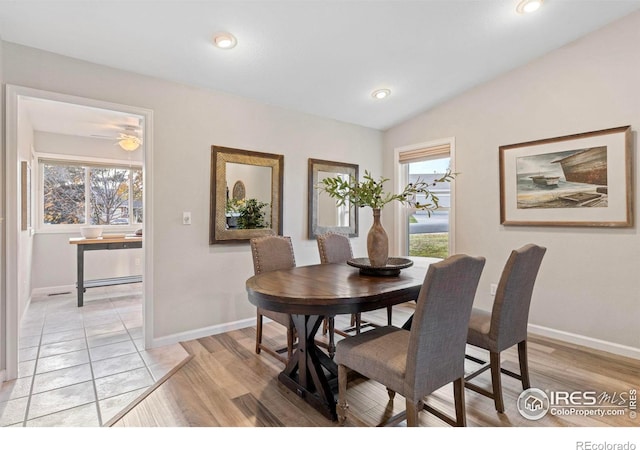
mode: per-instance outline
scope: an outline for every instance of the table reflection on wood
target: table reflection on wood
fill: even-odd
[[[399,276],[387,277],[362,276],[358,269],[344,264],[326,264],[303,266],[263,273],[249,278],[246,283],[249,300],[255,306],[275,311],[291,314],[298,336],[298,346],[287,366],[279,376],[279,381],[332,420],[336,420],[337,364],[315,343],[315,336],[325,316],[359,313],[387,307],[416,299],[425,277],[428,264],[439,259],[420,258],[413,267],[402,270]]]

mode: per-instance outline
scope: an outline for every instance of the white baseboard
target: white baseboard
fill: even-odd
[[[640,360],[640,349],[584,336],[537,325],[528,325],[528,331],[534,334],[569,343],[622,356]],[[250,318],[242,320],[175,334],[154,339],[151,344],[153,348],[177,343],[244,328],[255,325],[255,318]]]
[[[593,338],[585,336],[567,332],[536,325],[529,324],[528,331],[534,334],[586,347],[597,350],[603,351],[622,356],[640,360],[640,348],[636,348]]]
[[[158,338],[154,338],[151,345],[154,348],[200,338],[223,333],[252,326],[255,326],[255,318],[250,318],[232,322],[188,331]]]

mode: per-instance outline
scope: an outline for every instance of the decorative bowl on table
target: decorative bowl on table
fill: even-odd
[[[102,226],[84,226],[86,227],[81,227],[80,230],[82,237],[86,238],[87,239],[93,239],[98,238],[102,236],[103,228]]]
[[[413,261],[407,258],[393,257],[389,257],[385,266],[375,267],[371,265],[369,258],[364,257],[362,258],[352,258],[347,261],[348,265],[359,268],[361,275],[378,276],[399,276],[401,269],[407,268],[413,266]]]

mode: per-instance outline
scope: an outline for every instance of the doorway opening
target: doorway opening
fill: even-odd
[[[152,217],[152,192],[143,186],[151,186],[152,128],[153,115],[151,110],[16,86],[7,85],[6,147],[5,222],[6,261],[5,270],[6,288],[3,344],[7,379],[17,378],[20,321],[35,291],[75,290],[76,270],[75,252],[68,252],[70,237],[80,236],[80,227],[98,222],[104,225],[105,232],[126,234],[140,230],[144,237],[143,251],[132,260],[131,266],[138,266],[142,276],[142,321],[144,345],[151,346],[152,328],[152,266],[151,251],[153,235],[149,220],[142,219]],[[107,185],[126,172],[130,180],[113,187],[117,217],[108,215],[106,223],[102,223],[106,205]],[[102,192],[92,189],[99,184],[89,176],[102,172]],[[46,255],[57,251],[65,261],[47,262]],[[29,189],[25,190],[24,167],[29,173]],[[122,264],[107,264],[109,270],[122,270]],[[39,276],[46,271],[47,277]]]

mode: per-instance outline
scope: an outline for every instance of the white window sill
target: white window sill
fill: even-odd
[[[43,227],[35,230],[34,234],[71,234],[80,235],[80,228],[86,225],[80,226],[55,226],[55,228]],[[104,226],[103,233],[123,233],[128,234],[135,233],[135,231],[144,227],[142,223],[129,226],[118,225]]]

